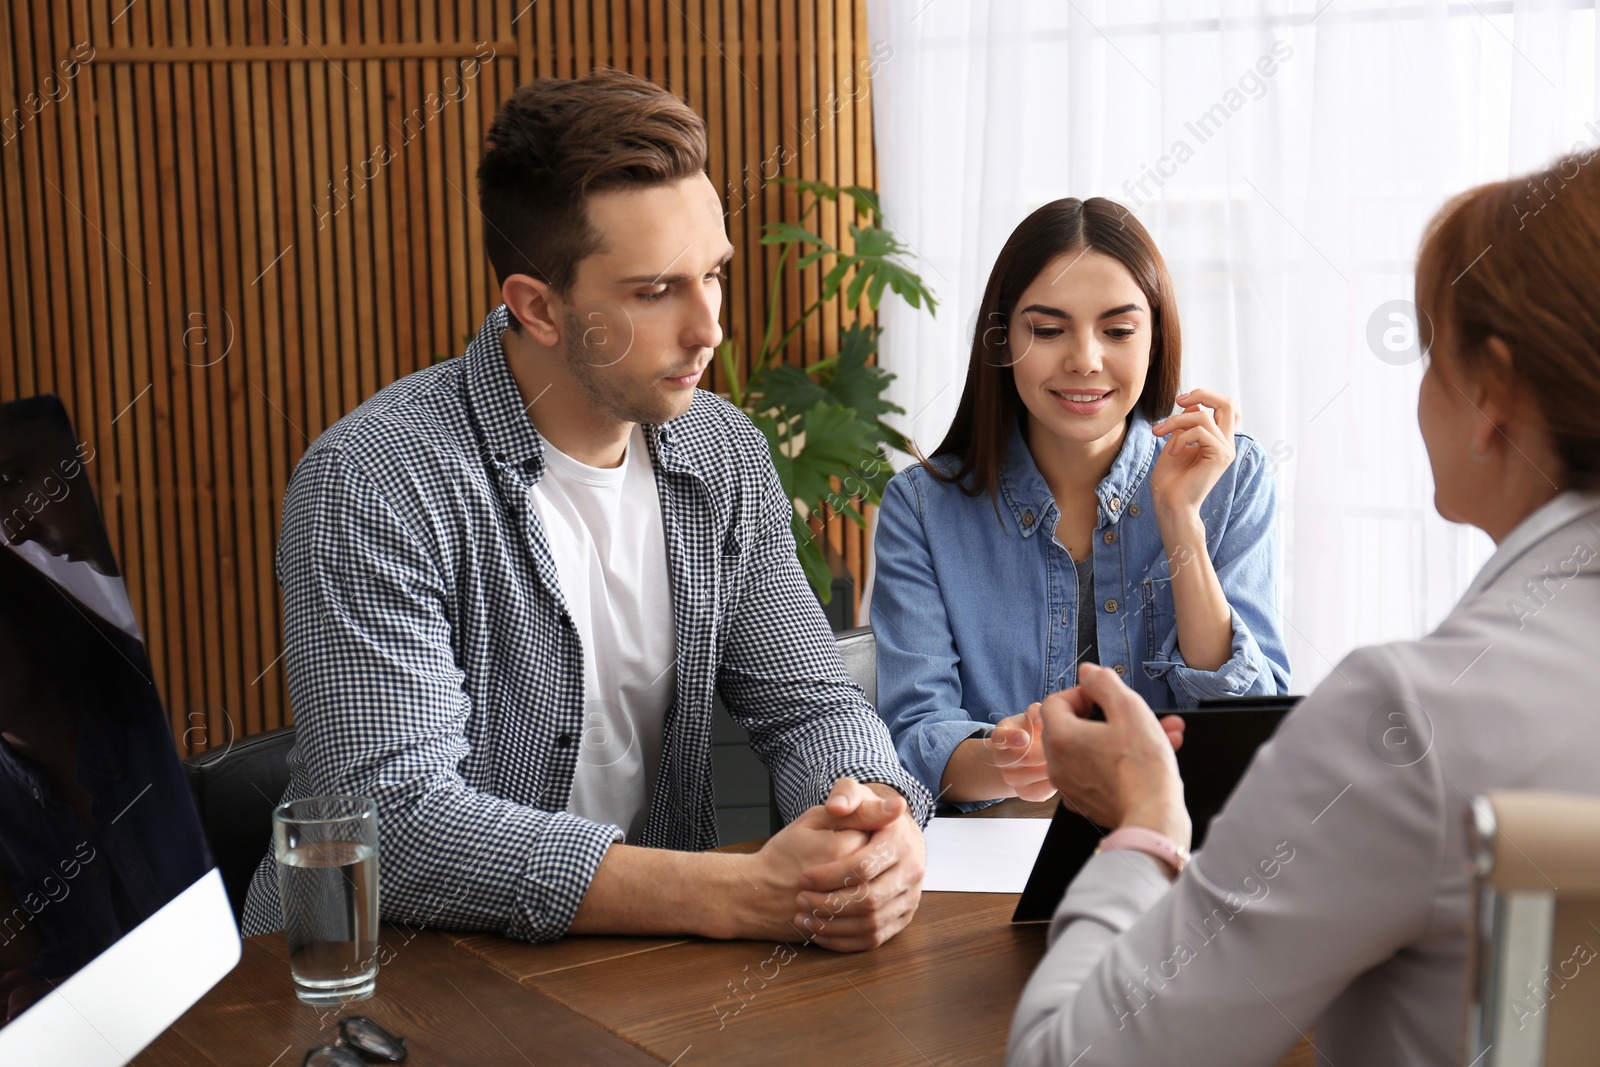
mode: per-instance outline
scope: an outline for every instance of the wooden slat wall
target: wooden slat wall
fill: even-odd
[[[182,748],[188,753],[289,722],[273,557],[287,478],[311,440],[380,387],[461,347],[499,297],[483,249],[473,176],[483,135],[501,98],[534,76],[578,76],[601,64],[625,68],[669,87],[708,118],[711,179],[726,191],[730,234],[739,250],[728,286],[723,327],[745,347],[760,340],[775,253],[758,245],[762,223],[798,214],[793,190],[764,180],[776,172],[843,183],[874,184],[865,0],[118,0],[0,0],[0,400],[56,391],[97,453],[90,469]],[[786,357],[807,364],[834,352],[841,315],[832,308],[794,342]],[[865,545],[861,532],[835,519],[822,534],[860,577]],[[816,298],[820,267],[785,286],[786,316]],[[846,217],[830,205],[819,219],[825,238],[847,244]],[[394,157],[386,166],[370,163],[379,144]]]

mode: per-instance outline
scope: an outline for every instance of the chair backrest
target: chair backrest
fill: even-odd
[[[199,812],[201,822],[237,918],[241,916],[252,876],[271,842],[271,814],[289,784],[290,772],[286,759],[295,739],[293,726],[236,740],[227,747],[209,750],[184,760],[184,769]]]
[[[876,679],[876,651],[875,636],[870,625],[846,630],[835,631],[835,639],[846,670],[865,693],[868,701],[876,707],[877,690]],[[769,833],[776,834],[785,825],[777,799],[775,783],[768,779]]]
[[[1473,991],[1463,1063],[1483,1067],[1564,1067],[1593,1064],[1600,1041],[1600,797],[1497,790],[1474,798],[1469,808],[1470,848],[1476,864],[1476,926],[1472,944]]]
[[[846,669],[865,693],[868,700],[875,708],[877,703],[876,660],[876,650],[875,635],[869,625],[848,630],[836,632],[835,639]]]

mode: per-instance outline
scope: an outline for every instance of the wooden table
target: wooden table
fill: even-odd
[[[1011,926],[1013,894],[925,893],[914,922],[883,947],[860,955],[750,941],[719,942],[688,938],[571,937],[549,945],[532,945],[491,935],[416,931],[387,925],[376,995],[348,1009],[371,1017],[408,1039],[412,1064],[739,1064],[936,1065],[1001,1063],[1012,1012],[1023,985],[1045,949],[1045,925]],[[136,1060],[137,1065],[248,1064],[263,1067],[297,1067],[307,1048],[330,1039],[339,1014],[306,1007],[292,996],[285,943],[280,934],[248,939],[241,965]],[[973,817],[1048,816],[1054,805],[1006,801]],[[1312,1051],[1302,1043],[1282,1067],[1310,1067]]]

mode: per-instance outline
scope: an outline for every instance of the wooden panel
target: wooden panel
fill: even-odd
[[[381,386],[459,350],[499,297],[483,249],[474,176],[481,141],[500,99],[534,76],[574,76],[608,63],[656,80],[687,100],[709,121],[711,179],[724,192],[735,256],[722,323],[744,354],[760,340],[777,253],[758,244],[763,223],[796,216],[795,192],[769,180],[778,173],[844,184],[873,181],[865,0],[292,0],[0,1],[0,400],[56,391],[97,453],[89,469],[184,753],[291,722],[281,656],[281,602],[272,567],[287,479],[311,440]],[[833,354],[845,316],[833,309],[793,340],[785,358],[803,365]],[[862,532],[836,519],[816,529],[859,579],[866,546]],[[821,267],[783,283],[786,318],[816,297]],[[849,215],[829,205],[816,220],[826,240],[847,245]],[[706,385],[723,388],[715,363]]]

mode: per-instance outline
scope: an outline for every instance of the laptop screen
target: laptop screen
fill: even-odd
[[[0,1027],[10,1024],[211,870],[213,866],[107,532],[89,484],[94,451],[78,440],[60,400],[47,395],[0,405]]]

